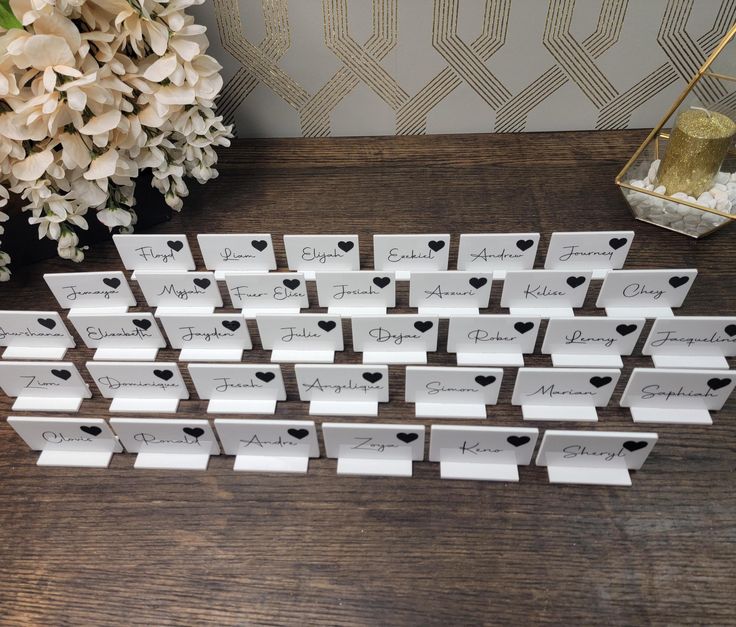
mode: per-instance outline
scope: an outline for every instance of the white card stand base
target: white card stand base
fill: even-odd
[[[280,314],[299,314],[302,310],[299,308],[290,307],[288,308],[244,308],[241,310],[242,314],[245,319],[256,320],[257,315]]]
[[[128,312],[128,307],[124,306],[114,306],[112,307],[98,307],[70,308],[67,315],[72,316],[79,314],[123,314]]]
[[[197,454],[191,453],[186,454],[164,453],[138,453],[133,468],[140,469],[206,470],[207,468],[210,456],[208,453],[201,453]]]
[[[530,405],[522,405],[523,420],[557,421],[598,422],[598,417],[596,408],[591,406],[552,406]]]
[[[390,459],[382,460],[355,458],[349,458],[339,457],[337,465],[337,475],[346,475],[377,476],[408,477],[412,477],[412,459]]]
[[[425,316],[437,316],[440,318],[447,318],[455,316],[478,315],[479,313],[479,308],[475,307],[418,307],[418,315]]]
[[[374,417],[378,415],[378,402],[362,401],[310,401],[309,414],[321,416],[369,416]]]
[[[41,466],[80,467],[107,468],[109,465],[113,455],[113,451],[92,452],[44,450],[40,455],[36,465]]]
[[[387,307],[337,307],[333,306],[329,307],[327,311],[329,315],[337,315],[349,318],[353,317],[368,316],[377,316],[386,315],[387,311]]]
[[[146,272],[155,273],[165,272],[168,273],[185,273],[189,271],[179,268],[174,269],[164,268],[159,269],[143,270],[134,270],[131,274],[130,280],[137,281],[137,273],[145,274]]]
[[[522,353],[476,353],[472,352],[464,353],[457,353],[457,366],[472,366],[523,367],[525,363],[524,358]]]
[[[208,404],[207,413],[214,414],[275,414],[277,400],[271,400],[235,399],[211,399]]]
[[[595,354],[552,353],[551,356],[553,367],[570,367],[593,368],[623,368],[623,361],[619,355]]]
[[[273,349],[271,356],[271,362],[278,363],[334,363],[335,350],[303,350],[281,349]]]
[[[180,352],[178,359],[182,361],[217,362],[239,362],[242,360],[243,350],[238,348],[226,349],[182,348]]]
[[[159,348],[107,348],[101,347],[96,349],[93,359],[103,361],[155,361]]]
[[[593,269],[591,279],[594,280],[601,280],[605,279],[607,275],[610,271],[609,269]]]
[[[441,459],[440,464],[440,475],[442,479],[478,480],[493,481],[502,481],[519,482],[518,466],[512,463],[506,464],[477,463],[473,462],[442,461]]]
[[[712,417],[708,410],[695,408],[683,409],[630,407],[630,412],[635,423],[658,423],[681,424],[708,425],[712,425]]]
[[[630,307],[605,307],[606,315],[611,318],[643,318],[647,319],[666,318],[674,317],[674,313],[670,307],[646,307],[642,308]]]
[[[710,369],[729,369],[729,365],[725,357],[717,355],[702,356],[682,355],[651,355],[652,361],[655,367],[660,368],[672,368],[691,369],[695,368]]]
[[[547,470],[550,483],[573,484],[603,485],[618,486],[631,486],[632,484],[629,472],[626,467],[614,468],[600,468],[578,467],[548,465]]]
[[[231,270],[215,270],[213,271],[215,279],[218,281],[225,281],[227,274],[233,274],[235,273],[239,275],[242,274],[261,274],[268,271],[264,270],[240,270],[235,271]]]
[[[110,404],[109,411],[117,413],[176,413],[180,399],[159,399],[149,398],[145,399],[129,398],[114,398]]]
[[[394,272],[395,276],[395,280],[398,281],[409,281],[411,278],[411,271],[403,270],[398,270]]]
[[[506,276],[508,271],[504,270],[496,270],[492,272],[492,277],[493,281],[505,281]]]
[[[487,419],[486,406],[483,404],[459,403],[440,403],[418,402],[415,405],[415,414],[417,418],[432,418]]]
[[[278,473],[292,473],[307,474],[309,459],[308,455],[300,456],[267,456],[245,455],[236,455],[233,470],[236,471]]]
[[[155,308],[154,317],[169,316],[196,314],[213,314],[215,308],[212,306],[177,307],[170,306],[162,306]]]
[[[362,359],[364,364],[427,364],[427,351],[398,351],[394,352],[388,351],[364,351]]]
[[[24,397],[18,397],[12,406],[12,411],[40,411],[73,413],[78,411],[84,398],[80,397],[65,397],[59,398],[53,397],[38,397],[26,396]]]
[[[46,361],[53,360],[62,360],[68,348],[64,347],[52,347],[30,346],[8,346],[3,353],[2,359],[13,360],[42,360]]]
[[[511,315],[525,317],[534,316],[538,316],[544,319],[557,318],[567,318],[574,317],[574,312],[572,307],[541,307],[537,308],[515,307],[510,307],[509,311]]]

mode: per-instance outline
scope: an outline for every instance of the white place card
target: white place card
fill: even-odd
[[[583,306],[593,272],[587,271],[529,270],[531,271],[511,271],[507,272],[501,299],[501,306],[509,308],[511,314],[520,316],[537,315],[544,318],[572,317],[574,308]]]
[[[49,273],[42,275],[45,281],[61,308],[73,310],[86,309],[93,309],[103,311],[126,312],[129,306],[136,306],[136,300],[123,273],[118,270],[108,272],[93,272]]]
[[[492,283],[492,274],[488,273],[455,271],[435,272],[418,272],[412,272],[409,289],[409,301],[410,307],[417,307],[419,315],[436,315],[443,317],[478,314],[480,309],[489,307]]]
[[[352,317],[352,329],[353,351],[363,353],[363,364],[423,364],[427,362],[427,352],[437,351],[439,318],[435,316],[421,316],[413,314],[398,314],[392,315],[369,317]]]
[[[113,453],[121,453],[123,449],[104,419],[94,418],[89,419],[54,417],[8,417],[8,423],[32,450],[41,451],[36,465],[43,466],[88,467],[108,468]]]
[[[697,269],[658,269],[656,270],[616,270],[608,273],[601,287],[596,306],[605,308],[609,317],[642,317],[649,318],[672,317],[672,308],[680,307],[688,293],[697,275]]]
[[[294,368],[301,400],[310,402],[309,414],[313,415],[342,416],[378,416],[378,403],[389,401],[389,374],[387,366],[339,365],[323,365],[299,364]]]
[[[270,234],[229,234],[201,234],[197,235],[198,242],[205,266],[209,270],[214,272],[217,280],[224,280],[225,272],[266,272],[277,269],[275,255]]]
[[[394,271],[397,280],[409,280],[412,271],[440,271],[447,270],[449,257],[450,234],[404,235],[382,235],[376,234],[373,239],[374,249],[374,269],[381,271]]]
[[[0,387],[7,396],[17,398],[11,408],[15,411],[36,411],[77,412],[83,399],[92,397],[88,386],[82,378],[75,365],[70,362],[7,362],[0,362]]]
[[[280,366],[276,365],[254,364],[189,364],[188,369],[199,398],[209,400],[207,413],[253,413],[274,414],[277,401],[287,399]]]
[[[206,470],[210,455],[218,455],[220,451],[215,435],[207,420],[128,418],[110,418],[110,424],[127,451],[131,453],[137,453],[134,469],[175,469]]]
[[[533,268],[540,237],[538,233],[515,233],[511,234],[460,234],[457,269],[478,272],[490,272],[496,280],[504,280],[507,270],[528,270]]]
[[[214,424],[225,454],[235,456],[234,470],[239,471],[287,473],[307,473],[309,458],[319,457],[319,446],[314,421],[237,419],[215,419]]]
[[[457,364],[465,366],[524,366],[524,354],[533,353],[540,325],[540,316],[480,315],[478,316],[450,317],[447,342],[447,353],[457,353]]]
[[[634,422],[645,423],[701,424],[708,425],[713,424],[710,412],[720,410],[733,391],[736,381],[736,375],[732,375],[730,371],[716,370],[646,368],[634,368],[620,401],[620,406],[629,408]]]
[[[432,425],[431,432],[429,460],[440,463],[441,478],[446,479],[486,480],[519,482],[518,465],[529,465],[538,437],[538,429],[532,428],[438,425]]]
[[[172,413],[176,412],[179,400],[190,398],[176,363],[171,362],[87,362],[86,366],[103,397],[111,399],[110,412],[151,412]]]
[[[224,276],[228,291],[234,308],[243,310],[244,318],[253,319],[259,314],[268,313],[298,314],[301,309],[309,307],[307,287],[305,278],[302,273],[228,273]]]
[[[548,324],[542,348],[542,353],[551,354],[553,365],[561,367],[596,367],[623,368],[622,355],[631,355],[645,324],[645,318],[618,319],[599,316],[580,316],[575,318],[551,319]]]
[[[113,240],[125,268],[133,271],[146,270],[173,272],[195,270],[195,265],[186,235],[181,234],[173,235],[169,234],[113,234]],[[135,272],[132,278],[136,279]]]
[[[357,235],[333,235],[284,235],[284,243],[288,266],[290,270],[303,272],[307,280],[314,280],[316,272],[325,271],[356,271],[360,269],[360,262],[359,241]]]
[[[322,423],[323,440],[327,458],[338,458],[337,475],[371,475],[409,477],[412,475],[412,462],[424,460],[424,437],[425,429],[423,425],[397,424]]]
[[[47,311],[16,311],[6,310],[0,312],[0,346],[6,347],[2,359],[29,360],[37,359],[46,361],[63,359],[67,349],[74,347],[75,343],[61,317],[57,312]]]
[[[215,307],[222,307],[223,303],[217,282],[212,272],[139,272],[138,283],[148,305],[157,308],[155,315],[177,314],[186,315],[190,313],[213,313]]]
[[[651,356],[655,367],[728,369],[727,357],[736,355],[736,317],[678,316],[671,318],[663,318],[655,320],[642,350],[642,354]]]
[[[521,405],[524,420],[598,421],[596,407],[605,407],[609,402],[620,375],[620,371],[615,369],[537,368],[519,368],[512,397],[512,405]]]
[[[216,313],[211,314],[161,315],[160,321],[172,347],[180,350],[179,361],[241,361],[244,350],[252,350],[252,344],[245,319],[237,313]]]
[[[603,279],[609,270],[622,268],[624,264],[634,237],[634,231],[578,231],[574,232],[553,232],[550,241],[544,267],[548,269],[566,270],[592,270],[594,279]]]
[[[319,306],[328,308],[328,313],[349,317],[357,315],[381,315],[386,314],[386,309],[395,307],[396,301],[396,283],[394,273],[390,272],[363,271],[353,272],[319,272],[316,276],[316,284]]]
[[[83,311],[69,312],[69,319],[87,347],[96,349],[94,360],[131,361],[155,361],[159,349],[165,347],[166,343],[153,316],[149,313],[87,313]]]
[[[546,430],[536,460],[536,465],[547,467],[550,483],[631,486],[630,470],[637,470],[641,468],[657,441],[657,433],[633,432],[621,432]]]
[[[408,366],[406,370],[405,389],[405,402],[415,404],[416,417],[429,418],[468,418],[487,419],[486,405],[496,405],[504,370],[497,368],[435,367],[417,366]]]
[[[334,353],[344,349],[341,317],[325,314],[307,314],[285,315],[268,314],[256,316],[257,324],[262,346],[266,350],[272,350],[271,361],[276,362],[305,363],[330,363],[334,361]]]

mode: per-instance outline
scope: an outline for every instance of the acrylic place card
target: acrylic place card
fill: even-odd
[[[642,354],[651,356],[655,367],[729,369],[726,357],[736,356],[736,317],[686,316],[656,319],[642,350]]]
[[[108,272],[81,272],[44,274],[43,278],[62,309],[79,310],[84,309],[100,311],[123,313],[127,311],[129,306],[136,306],[136,300],[131,291],[123,273],[118,270]]]
[[[337,475],[363,475],[408,477],[412,476],[412,462],[424,460],[424,439],[425,429],[424,425],[398,424],[322,423],[322,430],[326,456],[330,458],[337,458]]]
[[[448,269],[450,238],[450,234],[406,235],[381,235],[377,234],[373,236],[374,252],[374,268],[379,271],[394,271],[397,280],[409,280],[412,271],[443,271]]]
[[[75,346],[75,342],[58,313],[50,311],[18,311],[6,310],[0,312],[0,346],[6,347],[2,359],[29,360],[37,359],[46,361],[63,359],[67,349]]]
[[[480,309],[487,308],[489,304],[492,284],[492,274],[487,273],[456,271],[432,272],[418,272],[412,272],[409,288],[409,306],[418,308],[419,315],[436,315],[443,317],[478,314]]]
[[[43,466],[88,467],[107,468],[112,458],[113,453],[121,453],[123,449],[104,419],[94,418],[34,417],[8,417],[8,423],[32,450],[41,451],[36,465]]]
[[[394,274],[390,272],[366,271],[349,272],[319,272],[316,276],[316,285],[319,307],[328,307],[328,313],[350,317],[360,315],[385,315],[387,308],[395,308],[396,300],[396,284]]]
[[[309,307],[307,287],[305,278],[302,273],[280,273],[226,273],[225,278],[226,286],[234,308],[241,309],[245,318],[254,319],[258,314],[269,313],[298,314],[301,309]]]
[[[418,418],[464,418],[487,419],[486,406],[496,404],[504,371],[498,368],[439,367],[409,366],[406,368],[405,389],[405,402],[415,404],[415,413]]]
[[[277,269],[275,255],[270,234],[202,234],[196,235],[205,266],[208,270],[213,271],[217,280],[224,280],[225,272],[266,272]]]
[[[287,399],[281,370],[278,365],[255,364],[239,364],[189,364],[188,369],[195,388],[200,399],[209,400],[207,413],[275,414],[277,401]]]
[[[325,314],[307,314],[285,315],[268,314],[257,316],[256,320],[263,349],[272,351],[271,362],[308,363],[330,363],[334,361],[334,352],[344,350],[341,317]]]
[[[389,401],[389,374],[387,365],[366,367],[362,365],[325,365],[297,364],[295,368],[296,381],[301,401],[310,401],[309,415],[338,416],[378,416],[378,403]]]
[[[36,411],[77,412],[83,399],[92,396],[89,388],[72,362],[0,362],[0,387],[7,396],[17,398],[11,408],[15,411]]]
[[[592,270],[594,279],[603,279],[609,270],[622,268],[624,264],[634,237],[634,231],[578,231],[574,232],[552,232],[544,267],[548,269],[563,270]]]
[[[578,308],[583,305],[590,283],[592,273],[588,271],[529,270],[529,271],[508,271],[501,298],[501,306],[509,308],[511,314],[522,316],[536,315],[545,318],[573,317],[573,308]]]
[[[382,316],[352,318],[352,338],[354,351],[363,353],[363,364],[423,364],[427,362],[427,352],[437,351],[439,318],[435,316],[421,316],[413,314],[397,314]]]
[[[629,470],[639,470],[652,450],[657,440],[657,433],[635,432],[621,432],[546,430],[536,460],[536,465],[547,467],[550,483],[631,486]]]
[[[618,319],[599,316],[580,317],[557,319],[551,319],[548,324],[542,348],[542,353],[551,355],[553,365],[557,367],[590,367],[623,368],[622,355],[631,355],[645,324],[645,318]]]
[[[717,370],[646,368],[634,368],[620,401],[620,407],[629,407],[634,423],[662,423],[711,425],[712,421],[710,411],[720,410],[733,391],[736,381],[736,375],[731,375],[730,371]]]
[[[69,314],[69,319],[87,347],[96,349],[94,360],[123,361],[155,361],[159,348],[164,348],[166,343],[153,316],[149,313],[125,313],[121,314],[87,313],[80,310]]]
[[[492,273],[495,280],[504,280],[508,270],[529,270],[533,268],[540,237],[538,233],[515,233],[511,234],[460,234],[457,270]]]
[[[169,314],[212,313],[216,307],[222,307],[223,303],[217,282],[212,272],[140,272],[138,278],[138,283],[148,305],[156,308],[155,317]]]
[[[103,397],[112,399],[109,412],[162,413],[175,413],[180,400],[190,398],[187,389],[176,364],[167,362],[87,362],[86,367]]]
[[[252,345],[246,321],[241,315],[234,313],[217,313],[211,314],[161,315],[160,321],[173,349],[180,349],[179,361],[241,361],[244,350],[252,350]]]
[[[441,479],[487,480],[519,482],[518,466],[530,464],[538,437],[538,428],[438,425],[431,425],[429,461],[440,463]]]
[[[524,354],[533,353],[540,325],[540,318],[536,316],[480,315],[449,318],[447,343],[447,353],[456,353],[458,366],[524,366]]]
[[[286,420],[227,419],[217,418],[214,424],[225,455],[235,455],[234,471],[241,471],[280,473],[307,473],[309,458],[317,458],[320,454],[315,425],[313,421]]]
[[[314,280],[316,273],[323,271],[356,271],[360,269],[360,262],[359,241],[357,235],[284,235],[284,245],[289,269],[295,271],[302,272],[307,280]]]
[[[112,238],[125,268],[134,271],[132,277],[136,281],[138,271],[180,272],[194,270],[195,265],[186,235],[180,234],[175,235],[167,234],[115,234]]]
[[[615,369],[537,368],[519,368],[512,397],[512,405],[521,405],[524,420],[592,421],[598,421],[596,407],[605,407],[609,402],[620,375],[620,371]]]
[[[641,317],[650,318],[669,317],[673,315],[672,308],[680,307],[691,288],[697,274],[697,269],[659,269],[655,270],[615,270],[608,273],[601,287],[596,306],[605,308],[609,317]]]
[[[207,420],[129,418],[110,418],[110,424],[128,453],[137,453],[134,469],[173,469],[206,470],[211,455],[219,455],[220,451],[215,435]]]

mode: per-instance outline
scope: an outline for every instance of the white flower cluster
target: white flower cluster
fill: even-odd
[[[0,30],[0,208],[8,202],[8,188],[28,202],[24,209],[31,212],[29,223],[38,225],[39,239],[46,237],[57,241],[59,256],[81,262],[85,254],[79,244],[78,229],[87,229],[86,213],[91,208],[105,226],[129,232],[136,223],[134,189],[138,172],[149,167],[153,174],[153,186],[163,194],[168,205],[178,211],[188,191],[184,178],[191,177],[202,183],[217,176],[215,146],[228,146],[232,129],[214,114],[214,100],[222,87],[221,66],[205,52],[208,46],[204,26],[197,25],[184,10],[205,0],[9,0],[9,6],[23,27]],[[7,280],[9,257],[0,250],[0,280]],[[8,218],[0,212],[0,223]]]

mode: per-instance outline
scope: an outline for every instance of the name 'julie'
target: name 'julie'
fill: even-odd
[[[281,338],[282,341],[289,342],[295,339],[309,339],[322,337],[322,334],[309,331],[303,326],[301,330],[297,331],[297,327],[282,327],[281,330],[286,332]]]

